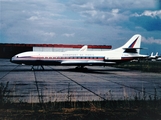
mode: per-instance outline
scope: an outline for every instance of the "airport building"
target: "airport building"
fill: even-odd
[[[83,46],[84,45],[79,45],[63,44],[21,44],[5,43],[0,43],[0,58],[10,58],[16,54],[23,52],[30,51],[48,51],[53,52],[51,51],[55,52],[54,51],[56,52],[61,51],[76,51],[82,48]],[[111,49],[113,47],[110,45],[88,45],[88,51],[92,51],[96,50],[98,51],[102,51]]]

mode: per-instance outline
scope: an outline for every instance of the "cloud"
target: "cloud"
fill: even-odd
[[[133,22],[134,25],[136,26],[140,26],[148,31],[161,31],[161,10],[155,11],[146,11],[148,10],[144,11],[144,12],[140,14],[136,13],[134,14],[130,17],[130,21]]]
[[[70,37],[74,37],[75,33],[70,33],[72,34],[66,33],[65,32],[62,36]]]
[[[70,4],[73,9],[81,11],[83,10],[87,10],[96,9],[102,11],[113,9],[117,9],[115,8],[122,9],[131,10],[134,9],[146,9],[144,8],[148,9],[153,8],[156,6],[155,1],[149,0],[140,0],[142,1],[138,0],[133,1],[131,0],[125,0],[120,2],[120,0],[98,0],[100,1],[96,0],[88,0],[88,3],[87,0],[83,0],[79,1],[72,0],[71,2],[70,0]]]
[[[142,42],[149,44],[151,44],[155,43],[156,44],[160,44],[161,46],[161,39],[155,39],[152,37],[147,37],[149,38],[142,37]]]
[[[44,32],[43,35],[45,36],[54,37],[56,34],[53,32]]]
[[[9,39],[4,41],[13,42],[24,42],[31,41],[29,42],[39,43],[44,41],[44,39],[49,42],[51,42],[52,38],[56,36],[56,31],[68,20],[65,20],[65,16],[61,13],[66,9],[65,5],[57,2],[58,1],[52,0],[45,0],[47,1],[39,0],[27,0],[29,1],[21,0],[10,0],[6,1],[1,1],[1,13],[0,22],[1,20],[0,27],[0,32],[3,31],[3,36]],[[64,23],[60,20],[56,20],[59,19],[63,19]]]
[[[79,44],[77,43],[86,44],[108,44],[113,45],[113,48],[118,47],[124,43],[129,38],[133,35],[137,33],[142,34],[149,37],[158,38],[160,37],[160,31],[159,27],[160,21],[160,13],[156,5],[155,0],[126,0],[122,1],[118,0],[70,0],[26,0],[1,0],[1,4],[0,31],[0,37],[4,38],[0,40],[0,42],[7,42],[30,43],[58,43]]]
[[[34,21],[39,19],[38,18],[37,16],[36,16],[31,16],[28,20]]]
[[[145,11],[142,13],[140,14],[136,13],[132,16],[140,17],[142,16],[146,16],[150,17],[155,18],[159,17],[161,20],[161,10],[155,11],[145,10],[147,11]]]
[[[82,1],[74,1],[70,2],[71,4],[71,8],[76,11],[83,17],[85,18],[85,22],[89,24],[96,24],[104,26],[104,25],[109,26],[117,26],[122,28],[126,28],[132,30],[138,30],[138,28],[142,28],[148,31],[151,31],[160,30],[161,28],[159,27],[160,23],[160,11],[153,11],[151,10],[157,9],[156,6],[156,1],[148,0],[137,0],[133,1],[128,0],[122,1],[121,2],[118,0],[102,0],[98,1],[94,0],[88,0],[88,2],[84,0],[80,0]],[[150,10],[145,10],[148,9]],[[135,12],[135,17],[134,15]],[[151,25],[148,24],[150,23]]]

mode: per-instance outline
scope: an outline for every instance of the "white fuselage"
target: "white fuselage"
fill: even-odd
[[[109,65],[116,64],[122,62],[131,60],[137,58],[144,57],[146,56],[141,56],[139,53],[141,39],[141,35],[137,34],[136,34],[126,43],[121,47],[113,50],[105,51],[87,51],[87,46],[82,47],[79,51],[75,51],[57,52],[36,52],[32,51],[30,52],[26,52],[18,54],[11,58],[11,62],[19,64],[34,65],[74,65],[78,66],[95,65]]]
[[[18,63],[18,64],[35,65],[97,65],[112,64],[116,64],[117,62],[121,62],[133,59],[135,55],[133,53],[133,57],[131,54],[125,53],[120,52],[120,50],[111,50],[107,51],[75,51],[57,52],[26,52],[18,54],[13,57],[12,56],[11,62]],[[135,54],[137,55],[136,52]]]

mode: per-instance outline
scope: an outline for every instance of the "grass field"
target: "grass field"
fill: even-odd
[[[35,104],[23,103],[9,103],[1,105],[0,114],[0,119],[7,120],[160,120],[161,118],[161,102],[160,100],[154,101],[141,101],[143,100],[128,101],[124,100],[126,101],[108,101],[78,102],[65,102],[45,103],[41,104],[39,103]]]
[[[127,62],[122,64],[116,65],[116,67],[125,68],[131,69],[134,70],[139,70],[145,72],[154,72],[161,73],[161,62],[159,61],[142,61],[138,62]]]

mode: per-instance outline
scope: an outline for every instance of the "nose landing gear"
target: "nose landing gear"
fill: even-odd
[[[36,70],[40,70],[44,71],[44,69],[43,65],[36,65],[38,66],[33,65],[31,68],[32,71]]]

